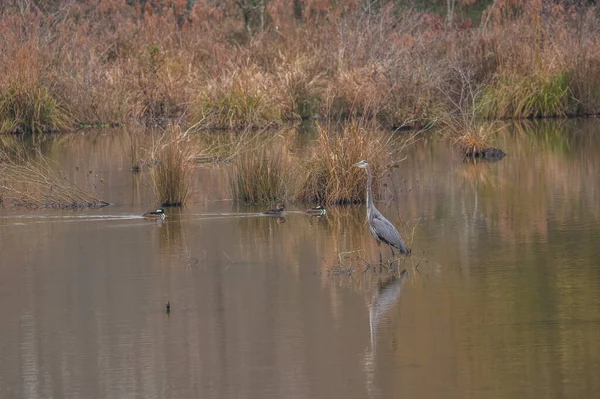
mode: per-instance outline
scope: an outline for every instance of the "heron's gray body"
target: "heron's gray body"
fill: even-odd
[[[372,186],[372,175],[367,162],[363,160],[357,164],[357,166],[366,170],[367,174],[367,189],[366,193],[367,197],[367,224],[371,233],[378,241],[388,245],[392,252],[392,256],[394,256],[394,247],[402,254],[406,255],[410,253],[396,228],[384,217],[374,205],[371,186]]]

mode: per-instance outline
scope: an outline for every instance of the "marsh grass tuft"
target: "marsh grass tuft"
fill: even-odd
[[[195,161],[197,150],[191,141],[189,135],[189,131],[182,131],[180,126],[171,124],[166,131],[154,145],[152,149],[152,158],[157,162],[151,171],[151,177],[157,202],[164,206],[184,206],[188,199],[191,189],[193,173],[195,168]]]
[[[280,124],[282,120],[282,106],[268,93],[266,77],[256,67],[250,67],[238,73],[234,72],[229,76],[224,77],[217,81],[209,82],[204,88],[191,106],[190,124],[195,128],[222,128],[237,129],[247,127],[262,127]]]
[[[318,115],[322,96],[325,90],[327,83],[318,61],[316,58],[299,57],[290,63],[284,61],[282,66],[278,69],[277,74],[278,86],[280,90],[284,105],[283,113],[287,119],[307,119]]]
[[[0,91],[0,134],[19,132],[27,132],[36,133],[60,130],[67,130],[71,128],[71,119],[67,110],[50,92],[47,88],[38,84],[31,86],[22,86],[18,84],[14,84],[6,89]]]
[[[512,73],[506,73],[501,75],[485,88],[480,98],[478,107],[482,117],[487,118],[520,118],[543,117],[563,117],[569,115],[575,108],[566,73],[547,73],[539,72],[529,76],[523,76]]]
[[[7,203],[14,206],[30,208],[42,208],[46,207],[63,208],[100,207],[110,205],[96,196],[89,191],[79,186],[69,179],[65,175],[58,167],[51,165],[50,161],[38,151],[34,157],[25,155],[21,148],[9,153],[0,151],[0,198],[2,203]],[[93,174],[89,173],[85,176],[93,178]]]
[[[474,157],[479,156],[476,154],[482,154],[485,150],[489,148],[489,131],[487,126],[481,126],[477,127],[469,127],[460,134],[456,135],[454,140],[464,157]]]
[[[371,125],[366,125],[364,121],[352,121],[339,129],[317,125],[318,134],[316,147],[311,157],[302,164],[303,171],[302,180],[297,199],[303,202],[335,204],[349,204],[362,202],[365,196],[366,180],[362,171],[353,165],[364,158],[369,162],[374,178],[373,191],[377,192],[381,179],[391,164],[390,152],[399,153],[403,147],[414,138],[402,139],[394,134],[377,132],[375,127]]]
[[[271,149],[266,146],[262,147],[254,151],[242,153],[234,159],[229,179],[230,190],[233,198],[252,204],[267,203],[278,201],[290,201],[294,199],[293,179],[291,175],[291,161],[288,155],[284,153],[285,149]]]

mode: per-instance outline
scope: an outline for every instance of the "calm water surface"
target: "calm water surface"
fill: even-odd
[[[292,206],[285,221],[255,214],[263,209],[230,202],[227,186],[228,165],[198,165],[192,203],[182,210],[167,209],[168,217],[162,225],[137,216],[155,206],[146,171],[132,176],[120,132],[106,131],[46,138],[37,144],[77,183],[91,187],[114,205],[98,210],[46,210],[0,209],[0,398],[483,398],[593,398],[600,393],[600,125],[593,119],[500,132],[495,141],[510,155],[499,163],[466,164],[441,140],[426,136],[406,151],[406,160],[393,172],[377,207],[406,234],[416,225],[412,257],[402,262],[406,275],[325,276],[323,271],[336,265],[339,253],[362,250],[369,260],[378,259],[377,247],[364,224],[364,207],[330,208],[324,220],[294,212],[304,208]],[[165,293],[173,305],[170,317],[164,313]]]

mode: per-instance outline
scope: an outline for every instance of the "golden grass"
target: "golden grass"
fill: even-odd
[[[373,191],[377,192],[380,179],[393,163],[393,158],[390,153],[399,154],[404,146],[409,144],[414,136],[406,138],[388,133],[382,133],[373,126],[366,125],[364,122],[352,121],[338,130],[332,127],[317,126],[318,135],[312,155],[302,162],[301,173],[302,178],[297,199],[302,202],[336,204],[347,204],[364,202],[366,189],[366,180],[363,171],[353,165],[357,162],[364,159],[368,161],[373,175]]]
[[[489,148],[489,126],[480,126],[478,127],[467,127],[466,130],[459,134],[458,133],[454,140],[464,157],[474,157],[482,153],[485,149]]]
[[[71,129],[72,124],[72,120],[66,108],[50,92],[47,88],[37,84],[32,86],[28,85],[24,86],[16,84],[4,89],[0,93],[0,134],[20,132],[38,133],[43,132],[65,130]]]
[[[190,122],[194,128],[219,128],[238,129],[246,127],[262,127],[281,124],[283,120],[283,112],[281,104],[270,93],[270,79],[256,67],[251,66],[241,70],[234,70],[220,78],[208,82],[201,90],[200,94],[191,105],[191,111]]]
[[[40,12],[32,7],[18,7],[22,2],[3,3],[0,24],[0,70],[12,72],[0,76],[0,128],[3,132],[60,130],[72,125],[131,121],[163,126],[174,119],[194,128],[244,128],[280,125],[294,119],[318,116],[331,119],[370,118],[385,126],[427,126],[452,112],[451,102],[439,94],[454,85],[450,67],[458,61],[473,72],[475,84],[487,86],[481,99],[482,116],[492,118],[510,117],[566,116],[599,112],[600,17],[595,6],[568,9],[560,4],[550,10],[538,7],[538,2],[492,3],[487,9],[481,25],[447,23],[433,14],[410,10],[391,4],[366,14],[353,3],[318,1],[306,6],[305,20],[299,24],[280,1],[269,2],[266,30],[251,35],[243,31],[239,12],[233,2],[217,5],[201,0],[188,7],[181,1],[151,2],[143,11],[137,2],[107,0],[97,7],[89,2],[56,1],[51,12]]]
[[[253,133],[249,131],[236,135],[238,142],[235,146],[225,146],[233,163],[228,176],[228,182],[231,194],[234,199],[254,204],[266,204],[280,201],[294,202],[297,190],[297,169],[296,160],[290,149],[293,130],[282,130],[275,135],[271,132],[263,132]]]
[[[229,179],[230,190],[233,198],[247,203],[256,204],[270,203],[280,201],[290,202],[293,198],[294,193],[292,179],[290,174],[292,165],[289,159],[279,150],[272,150],[264,147],[254,152],[245,152],[234,160]]]
[[[290,62],[283,58],[276,72],[276,76],[277,84],[283,104],[283,114],[286,119],[306,119],[318,116],[323,94],[327,86],[327,81],[325,77],[323,69],[319,61],[316,57],[301,56]]]
[[[151,170],[151,176],[156,199],[158,203],[164,206],[183,206],[189,198],[195,166],[195,160],[197,156],[198,150],[193,144],[189,136],[189,131],[182,131],[180,126],[171,124],[157,142],[153,145],[151,157],[154,161],[154,165]]]

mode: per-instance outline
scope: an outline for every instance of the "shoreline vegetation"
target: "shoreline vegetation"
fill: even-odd
[[[201,130],[218,128],[235,129],[277,127],[302,119],[343,120],[357,118],[372,119],[387,128],[432,126],[462,112],[475,112],[479,119],[558,117],[599,114],[600,110],[600,9],[575,1],[508,0],[498,1],[447,1],[454,6],[441,14],[420,9],[417,0],[408,8],[405,2],[383,2],[316,0],[248,0],[215,2],[208,0],[111,0],[74,2],[63,0],[7,0],[0,7],[0,70],[8,71],[0,76],[0,133],[64,131],[80,126],[137,123],[166,126],[169,121],[179,120],[185,129]],[[439,9],[447,2],[429,2]]]
[[[425,10],[420,2],[341,0],[162,0],[109,0],[76,2],[65,0],[8,0],[0,3],[0,70],[8,72],[0,75],[0,134],[60,132],[92,127],[122,126],[133,173],[149,166],[157,204],[181,206],[187,202],[195,161],[212,155],[231,162],[229,185],[233,198],[253,203],[292,202],[347,204],[364,201],[364,180],[350,165],[368,158],[377,177],[384,177],[398,162],[402,148],[415,140],[417,132],[436,126],[469,158],[503,153],[487,143],[497,120],[587,116],[600,114],[600,8],[583,1],[499,0],[432,1]],[[302,120],[316,120],[317,136],[311,151],[300,156],[288,150],[269,147],[273,139],[290,140],[284,130]],[[151,148],[141,148],[142,127],[158,127],[165,133]],[[212,130],[233,130],[231,137],[222,140]],[[406,135],[392,134],[400,130],[413,130]],[[141,160],[142,152],[150,157],[151,162]],[[192,147],[192,135],[201,142]]]

